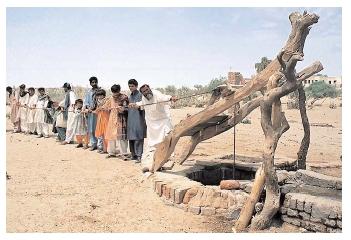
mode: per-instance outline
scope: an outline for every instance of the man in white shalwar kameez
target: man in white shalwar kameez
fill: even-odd
[[[27,106],[29,98],[29,96],[28,92],[25,91],[25,85],[23,84],[21,85],[20,86],[19,97],[18,104],[19,108],[16,119],[20,122],[20,131],[15,131],[18,132],[23,132],[23,133],[27,132],[28,128],[27,127],[27,114],[28,110]]]
[[[74,120],[75,118],[74,109],[76,98],[75,93],[72,91],[71,86],[69,83],[65,83],[63,86],[65,92],[64,107],[64,119],[67,120],[66,137],[65,141],[62,142],[63,145],[73,142],[75,134],[74,129]]]
[[[142,101],[138,102],[134,104],[130,104],[130,106],[135,108],[139,107],[145,110],[145,119],[147,127],[147,149],[143,155],[141,161],[142,171],[145,172],[149,171],[152,167],[153,163],[153,157],[157,144],[161,143],[167,135],[173,128],[171,121],[170,106],[170,101],[175,101],[178,99],[173,96],[164,94],[159,91],[154,89],[152,91],[148,85],[144,85],[140,87],[140,91],[142,94]]]
[[[29,97],[28,102],[27,107],[28,105],[27,118],[27,134],[34,134],[34,133],[36,130],[36,124],[35,120],[36,106],[38,100],[38,96],[39,95],[35,94],[35,89],[31,87],[29,89],[28,87]]]
[[[48,105],[49,101],[49,99],[48,95],[45,94],[45,89],[43,88],[38,88],[39,95],[38,98],[37,106],[36,107],[37,109],[35,117],[35,121],[37,125],[37,130],[38,138],[43,137],[48,138],[49,136],[49,125],[46,120],[47,116],[46,115],[46,109]]]

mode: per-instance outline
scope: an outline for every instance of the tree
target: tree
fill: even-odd
[[[327,84],[323,81],[317,81],[306,87],[305,91],[308,98],[314,98],[316,99],[325,97],[329,97],[334,98],[338,96],[338,92],[334,86]]]
[[[265,69],[272,61],[273,60],[270,60],[266,57],[262,57],[260,62],[259,63],[255,63],[255,68],[257,73],[258,73]]]

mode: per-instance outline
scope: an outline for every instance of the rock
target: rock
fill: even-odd
[[[262,211],[263,207],[263,203],[259,202],[258,201],[255,205],[255,212],[258,213]]]
[[[336,220],[332,220],[326,219],[324,222],[324,224],[331,227],[335,227],[336,225]]]
[[[181,188],[176,188],[174,191],[174,201],[177,205],[178,204],[182,203],[184,198],[185,194],[189,188],[190,187],[179,187]]]
[[[306,223],[305,226],[306,229],[311,230],[315,232],[326,232],[326,226],[320,223],[309,222],[307,221],[304,223]]]
[[[229,190],[236,189],[240,189],[240,185],[239,181],[235,180],[222,180],[220,183],[220,189],[225,189]]]
[[[285,207],[280,207],[280,210],[279,210],[281,214],[286,214],[287,212],[287,208]]]
[[[201,215],[212,216],[210,215],[215,215],[215,208],[213,207],[202,207],[201,210]]]
[[[200,214],[200,207],[196,206],[188,206],[188,211],[192,213],[197,215]]]
[[[286,216],[287,215],[282,215],[281,218],[283,221],[294,225],[296,226],[300,226],[301,225],[301,221],[299,219]]]
[[[238,219],[240,214],[241,208],[234,207],[236,208],[229,208],[227,213],[223,216],[227,219],[230,220],[236,220]]]
[[[188,203],[190,205],[195,206],[199,206],[200,208],[201,204],[201,199],[204,192],[204,188],[199,188],[196,195],[192,198],[190,200]]]
[[[187,190],[184,196],[183,201],[184,204],[188,204],[191,199],[195,196],[196,196],[197,192],[198,192],[198,188],[189,188],[191,189]]]
[[[297,210],[302,211],[304,210],[304,200],[302,199],[303,200],[298,199],[297,202]]]
[[[309,185],[322,187],[325,188],[330,188],[341,189],[341,178],[340,178],[329,176],[315,172],[307,170],[301,170],[301,169],[296,172],[296,177],[298,182],[299,181]]]
[[[297,205],[297,199],[293,198],[290,199],[289,208],[292,209],[296,209]]]
[[[298,215],[298,211],[297,210],[289,209],[291,208],[287,209],[287,214],[288,216],[292,216],[297,217]]]
[[[281,193],[284,194],[288,194],[288,193],[293,191],[297,188],[298,184],[294,183],[292,184],[285,184],[282,186],[281,186],[280,190],[281,188]]]
[[[215,198],[214,197],[214,193],[215,193],[214,189],[210,189],[210,188],[206,191],[206,195],[204,194],[202,199],[203,199],[201,206],[208,207],[212,206]]]
[[[338,220],[337,221],[337,227],[342,229],[342,221]]]
[[[304,211],[308,213],[311,213],[312,209],[312,203],[310,202],[305,202],[304,207]]]
[[[310,215],[308,213],[304,212],[299,212],[299,216],[301,216],[303,220],[308,221],[310,220]]]
[[[314,204],[312,207],[311,216],[315,218],[320,219],[328,218],[330,213],[330,208],[324,204]]]
[[[213,207],[217,209],[218,208],[220,208],[221,204],[221,197],[218,197],[214,199],[213,203]]]
[[[276,172],[278,180],[278,184],[284,184],[285,181],[288,177],[289,176],[288,171],[284,170],[277,170]]]

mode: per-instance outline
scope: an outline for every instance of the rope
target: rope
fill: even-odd
[[[213,90],[205,92],[204,92],[181,97],[176,100],[179,100],[185,99],[189,98],[206,94],[211,93]],[[170,102],[171,100],[170,98],[169,100],[163,101],[152,103],[145,104],[139,105],[141,107],[153,105],[163,103]],[[26,108],[27,108],[31,110],[38,109],[45,110],[49,110],[53,108],[33,108],[26,106],[21,106],[19,107]],[[113,107],[115,108],[104,109],[102,110],[106,110],[119,109],[119,107]],[[123,106],[124,108],[128,108],[128,106]],[[70,112],[75,112],[73,111],[67,111]]]

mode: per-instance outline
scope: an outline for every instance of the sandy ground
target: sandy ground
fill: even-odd
[[[177,208],[165,205],[153,192],[149,182],[144,180],[140,170],[140,166],[132,162],[115,159],[105,159],[105,155],[80,149],[75,149],[74,145],[58,145],[53,138],[45,139],[37,139],[33,136],[28,136],[21,134],[13,134],[9,131],[11,127],[7,120],[7,149],[6,169],[11,178],[7,182],[7,232],[231,232],[231,222],[224,219],[194,215]],[[308,111],[311,123],[331,123],[335,128],[317,127],[311,127],[311,146],[307,161],[309,167],[324,165],[331,167],[319,169],[330,175],[341,176],[341,108],[333,109],[323,106]],[[252,124],[241,124],[236,127],[237,154],[259,157],[263,142],[263,136],[259,120],[259,111],[255,110],[250,117]],[[233,129],[223,134],[200,144],[190,159],[207,159],[232,153],[233,145]],[[291,124],[291,128],[282,138],[277,151],[278,155],[295,158],[301,137],[303,133],[297,110],[286,110],[286,114]],[[201,110],[193,108],[171,110],[175,124],[188,113],[192,114]],[[294,230],[272,226],[268,231],[277,232]]]

